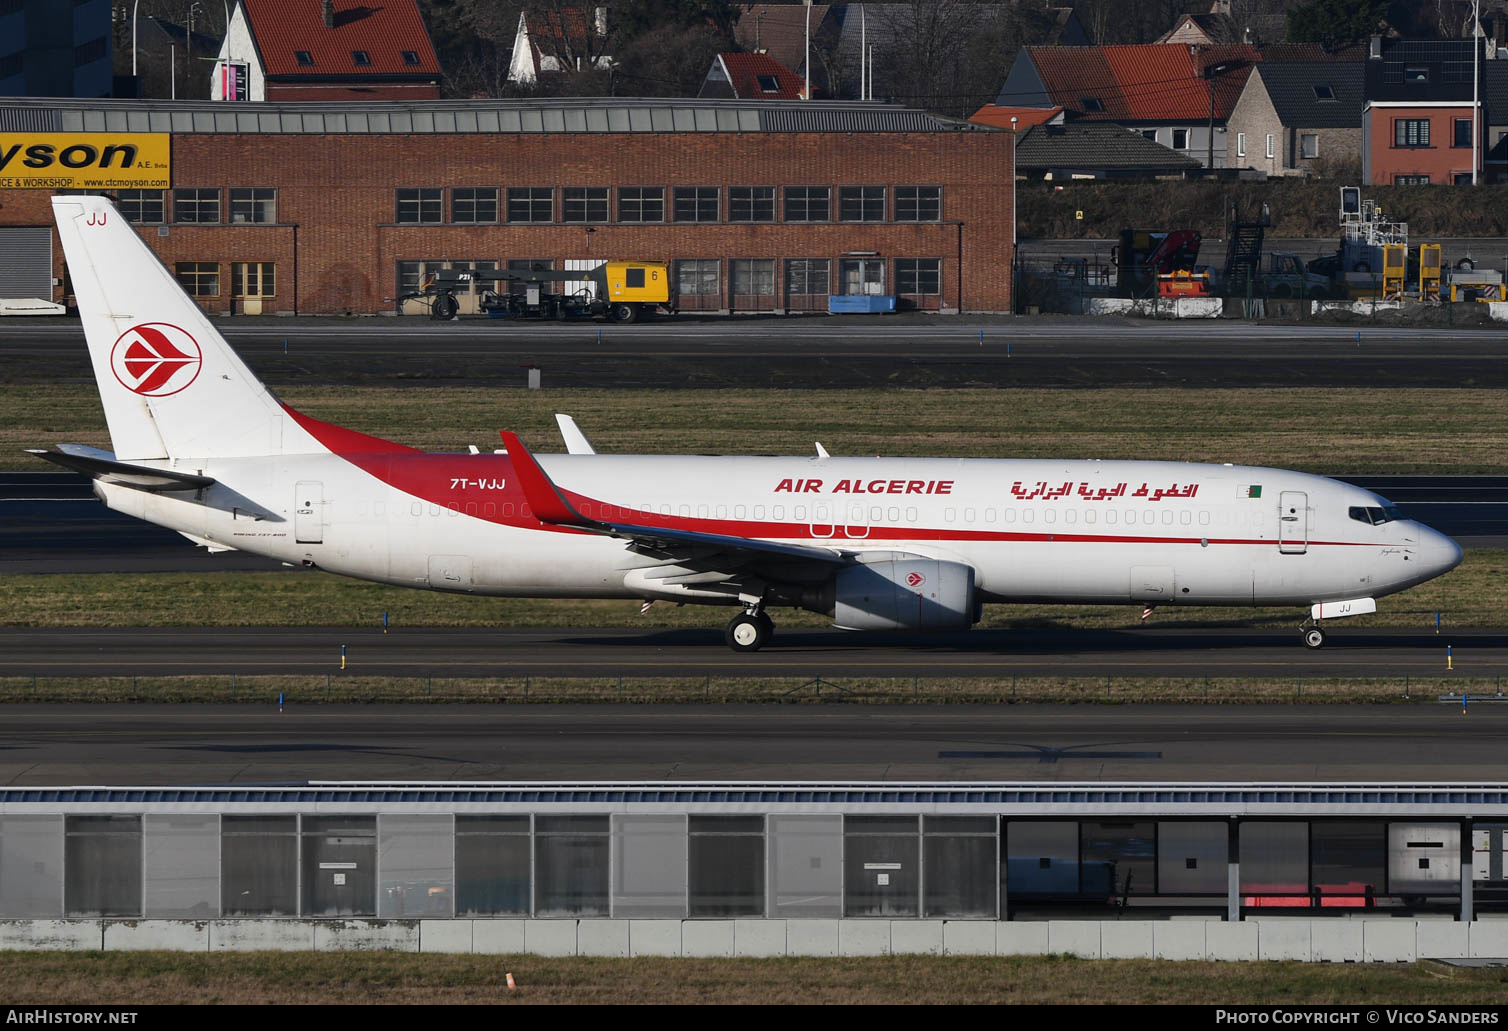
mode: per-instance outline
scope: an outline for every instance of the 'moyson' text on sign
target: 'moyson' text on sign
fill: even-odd
[[[170,185],[170,135],[165,133],[0,133],[0,189],[106,189],[113,188],[164,189]]]

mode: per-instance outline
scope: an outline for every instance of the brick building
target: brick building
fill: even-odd
[[[900,306],[941,312],[1010,310],[1012,148],[1010,133],[937,119],[920,111],[874,104],[664,100],[554,100],[345,104],[36,100],[0,101],[0,124],[72,149],[58,152],[86,189],[88,149],[71,134],[92,133],[96,145],[155,135],[171,147],[171,167],[139,189],[109,180],[123,211],[207,310],[273,313],[394,312],[397,298],[435,266],[584,268],[613,257],[673,262],[683,309],[723,311],[825,310],[829,294],[896,294]],[[30,189],[15,164],[0,172],[0,250],[33,256],[0,271],[62,280],[62,255],[50,225],[49,197],[63,180]],[[40,295],[65,301],[62,283]],[[15,296],[15,284],[0,283],[0,296]]]

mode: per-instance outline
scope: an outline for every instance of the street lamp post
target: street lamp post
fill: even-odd
[[[1478,184],[1479,147],[1480,136],[1479,117],[1479,63],[1481,47],[1479,16],[1479,0],[1473,0],[1473,24],[1472,31],[1473,61],[1473,103],[1472,126],[1472,168],[1471,181],[1474,186]]]
[[[1011,263],[1011,307],[1014,315],[1017,305],[1016,291],[1018,283],[1017,228],[1019,220],[1016,205],[1016,152],[1018,115],[1010,118],[1011,124],[1012,145],[1009,165],[1011,186],[1012,236]]]

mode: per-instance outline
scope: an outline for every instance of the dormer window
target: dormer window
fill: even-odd
[[[1335,101],[1335,97],[1333,89],[1330,85],[1324,84],[1317,84],[1312,87],[1317,101]]]
[[[1430,80],[1430,70],[1428,65],[1413,65],[1404,67],[1404,82],[1412,84],[1428,84]]]
[[[1080,103],[1083,110],[1088,113],[1103,113],[1105,109],[1101,98],[1095,97],[1084,97],[1080,99]]]
[[[364,50],[353,50],[351,53],[354,64],[359,67],[371,66],[371,60],[368,52]]]
[[[758,84],[761,91],[769,93],[779,92],[780,89],[777,77],[772,75],[757,75]]]
[[[421,63],[417,51],[408,50],[401,51],[403,61],[406,66],[417,66]]]
[[[296,50],[294,53],[296,61],[299,66],[314,66],[314,61],[311,53],[305,50]]]

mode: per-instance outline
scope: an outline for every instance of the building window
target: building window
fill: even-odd
[[[786,286],[788,299],[801,297],[810,298],[822,298],[824,305],[826,297],[830,294],[830,261],[826,259],[787,259],[786,264]]]
[[[1428,119],[1399,119],[1394,121],[1394,148],[1430,147],[1430,123]]]
[[[1453,137],[1452,146],[1456,148],[1470,148],[1472,144],[1472,118],[1455,118],[1453,122]]]
[[[164,190],[121,190],[118,196],[119,207],[127,221],[136,224],[161,224],[164,220]]]
[[[607,187],[591,188],[574,188],[566,187],[563,192],[563,221],[569,223],[608,222],[608,202],[609,192]]]
[[[499,189],[495,187],[483,188],[453,188],[451,192],[452,202],[452,222],[470,224],[498,222]]]
[[[174,190],[174,218],[177,223],[211,224],[220,223],[220,192],[218,188],[180,188]]]
[[[219,265],[215,262],[176,262],[174,268],[175,276],[179,284],[193,297],[219,297]]]
[[[884,296],[885,262],[878,258],[845,258],[840,260],[839,268],[840,294],[846,296]]]
[[[1265,154],[1268,159],[1275,158],[1275,138],[1274,134],[1266,134],[1266,141]]]
[[[395,221],[400,224],[438,224],[443,222],[443,188],[397,188]]]
[[[1080,100],[1082,110],[1086,113],[1103,113],[1105,109],[1102,99],[1098,97],[1082,97]]]
[[[824,186],[820,187],[786,187],[784,217],[785,222],[824,222],[829,220],[829,203],[830,189]]]
[[[371,60],[368,52],[364,50],[352,50],[351,53],[354,64],[358,67],[366,67],[371,65]]]
[[[1318,138],[1317,134],[1300,134],[1299,138],[1300,148],[1300,157],[1306,159],[1313,159],[1318,157]]]
[[[272,224],[277,223],[277,192],[275,188],[231,188],[230,193],[231,223]]]
[[[718,187],[676,187],[673,196],[675,222],[717,222],[720,218],[720,192]]]
[[[1431,180],[1429,175],[1398,175],[1394,177],[1394,184],[1404,186],[1429,185]]]
[[[1403,81],[1410,84],[1428,84],[1430,80],[1430,69],[1428,65],[1407,65],[1404,70]]]
[[[941,220],[941,200],[942,188],[937,186],[900,186],[895,189],[895,220],[899,222],[932,222]]]
[[[270,262],[232,262],[232,296],[239,297],[265,298],[275,296],[275,264]]]
[[[1246,134],[1240,131],[1237,135],[1237,157],[1243,157],[1246,155]]]
[[[1316,100],[1323,102],[1332,102],[1336,100],[1332,86],[1325,84],[1314,84],[1313,90]]]
[[[509,223],[550,223],[554,220],[553,205],[553,187],[541,187],[529,188],[517,187],[507,189],[507,218]]]
[[[619,187],[618,192],[618,221],[628,223],[664,222],[664,187]]]
[[[419,54],[415,51],[409,50],[405,50],[401,52],[403,61],[406,66],[418,66],[420,62]]]
[[[1176,150],[1186,150],[1188,146],[1189,129],[1172,129],[1172,148]]]
[[[296,50],[294,53],[297,64],[304,67],[313,66],[315,62],[310,52],[303,50]]]
[[[1140,131],[1143,138],[1156,143],[1157,135],[1157,129],[1145,129]]]
[[[716,259],[680,259],[675,264],[677,290],[682,307],[698,310],[721,308],[721,278],[720,261]]]
[[[941,291],[941,259],[901,259],[895,260],[895,278],[897,294],[930,295],[939,295]]]
[[[758,187],[729,187],[729,220],[733,222],[770,223],[775,221],[775,190],[774,186]]]
[[[885,216],[885,188],[878,186],[839,187],[839,217],[842,222],[876,222],[883,221]]]
[[[775,293],[774,282],[774,261],[767,259],[731,259],[730,264],[730,279],[731,293],[736,297],[773,297]]]

